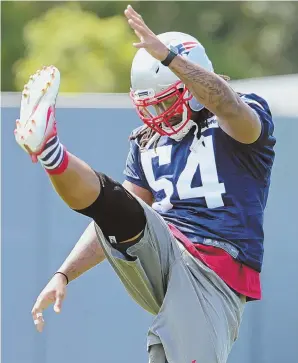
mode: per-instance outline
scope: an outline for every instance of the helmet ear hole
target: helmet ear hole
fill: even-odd
[[[155,71],[156,75],[158,73],[160,69],[159,65],[158,65]]]

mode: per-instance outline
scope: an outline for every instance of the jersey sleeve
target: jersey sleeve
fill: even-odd
[[[261,133],[258,139],[253,143],[248,145],[248,146],[257,148],[261,146],[265,146],[272,143],[274,140],[273,136],[274,128],[274,124],[272,118],[271,112],[267,102],[262,98],[254,94],[247,94],[245,95],[241,95],[240,97],[257,115],[261,123]]]
[[[145,177],[141,164],[139,154],[139,147],[135,141],[136,140],[131,140],[130,143],[130,147],[128,155],[126,161],[126,163],[124,171],[125,180],[126,180],[136,185],[146,189],[150,191],[150,188]]]
[[[222,130],[221,131],[222,141],[226,142],[227,150],[229,150],[230,154],[234,158],[238,159],[243,168],[256,178],[263,180],[269,178],[275,155],[274,148],[276,141],[275,137],[273,136],[274,126],[271,113],[267,102],[262,98],[254,94],[248,94],[244,95],[240,95],[241,99],[256,113],[261,123],[261,132],[259,138],[254,142],[249,144],[241,143],[230,136]]]
[[[241,94],[240,96],[242,100],[253,110],[258,117],[260,121],[261,125],[261,134],[257,140],[250,144],[241,143],[230,136],[222,130],[221,130],[223,138],[231,144],[245,152],[245,149],[247,152],[252,151],[261,151],[265,148],[269,147],[270,148],[274,146],[275,142],[275,137],[273,136],[274,128],[274,124],[272,118],[271,112],[267,102],[262,98],[254,94]]]

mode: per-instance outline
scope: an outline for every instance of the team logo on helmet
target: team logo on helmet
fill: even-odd
[[[187,41],[189,42],[184,42],[179,44],[176,46],[175,47],[180,55],[188,55],[191,49],[195,48],[198,44],[197,42],[191,41]]]

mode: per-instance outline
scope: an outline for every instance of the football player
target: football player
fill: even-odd
[[[65,149],[58,139],[55,117],[55,103],[60,81],[59,70],[52,66],[44,68],[31,77],[23,92],[20,115],[15,132],[16,140],[30,155],[33,161],[39,161],[48,174],[56,191],[70,208],[93,219],[71,253],[41,293],[32,310],[34,322],[39,332],[44,328],[43,310],[53,303],[55,312],[60,312],[67,284],[106,258],[113,268],[134,300],[146,310],[156,316],[148,333],[148,350],[150,363],[225,363],[237,337],[242,315],[246,301],[261,299],[260,275],[263,255],[263,217],[269,189],[275,142],[271,112],[265,100],[254,94],[238,94],[231,88],[226,80],[214,72],[212,64],[198,40],[187,34],[171,32],[157,36],[147,27],[142,18],[130,5],[125,12],[128,23],[140,39],[134,45],[138,50],[132,63],[130,96],[143,125],[131,133],[130,148],[125,170],[125,180],[122,185],[88,165]]]

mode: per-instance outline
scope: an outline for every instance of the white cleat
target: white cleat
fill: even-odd
[[[60,83],[60,73],[58,69],[53,66],[49,66],[37,71],[34,75],[30,76],[28,83],[24,87],[22,94],[20,114],[20,119],[16,121],[15,137],[18,144],[28,153],[29,153],[33,162],[37,162],[37,156],[41,154],[46,143],[49,139],[57,134],[55,116],[55,105]]]

